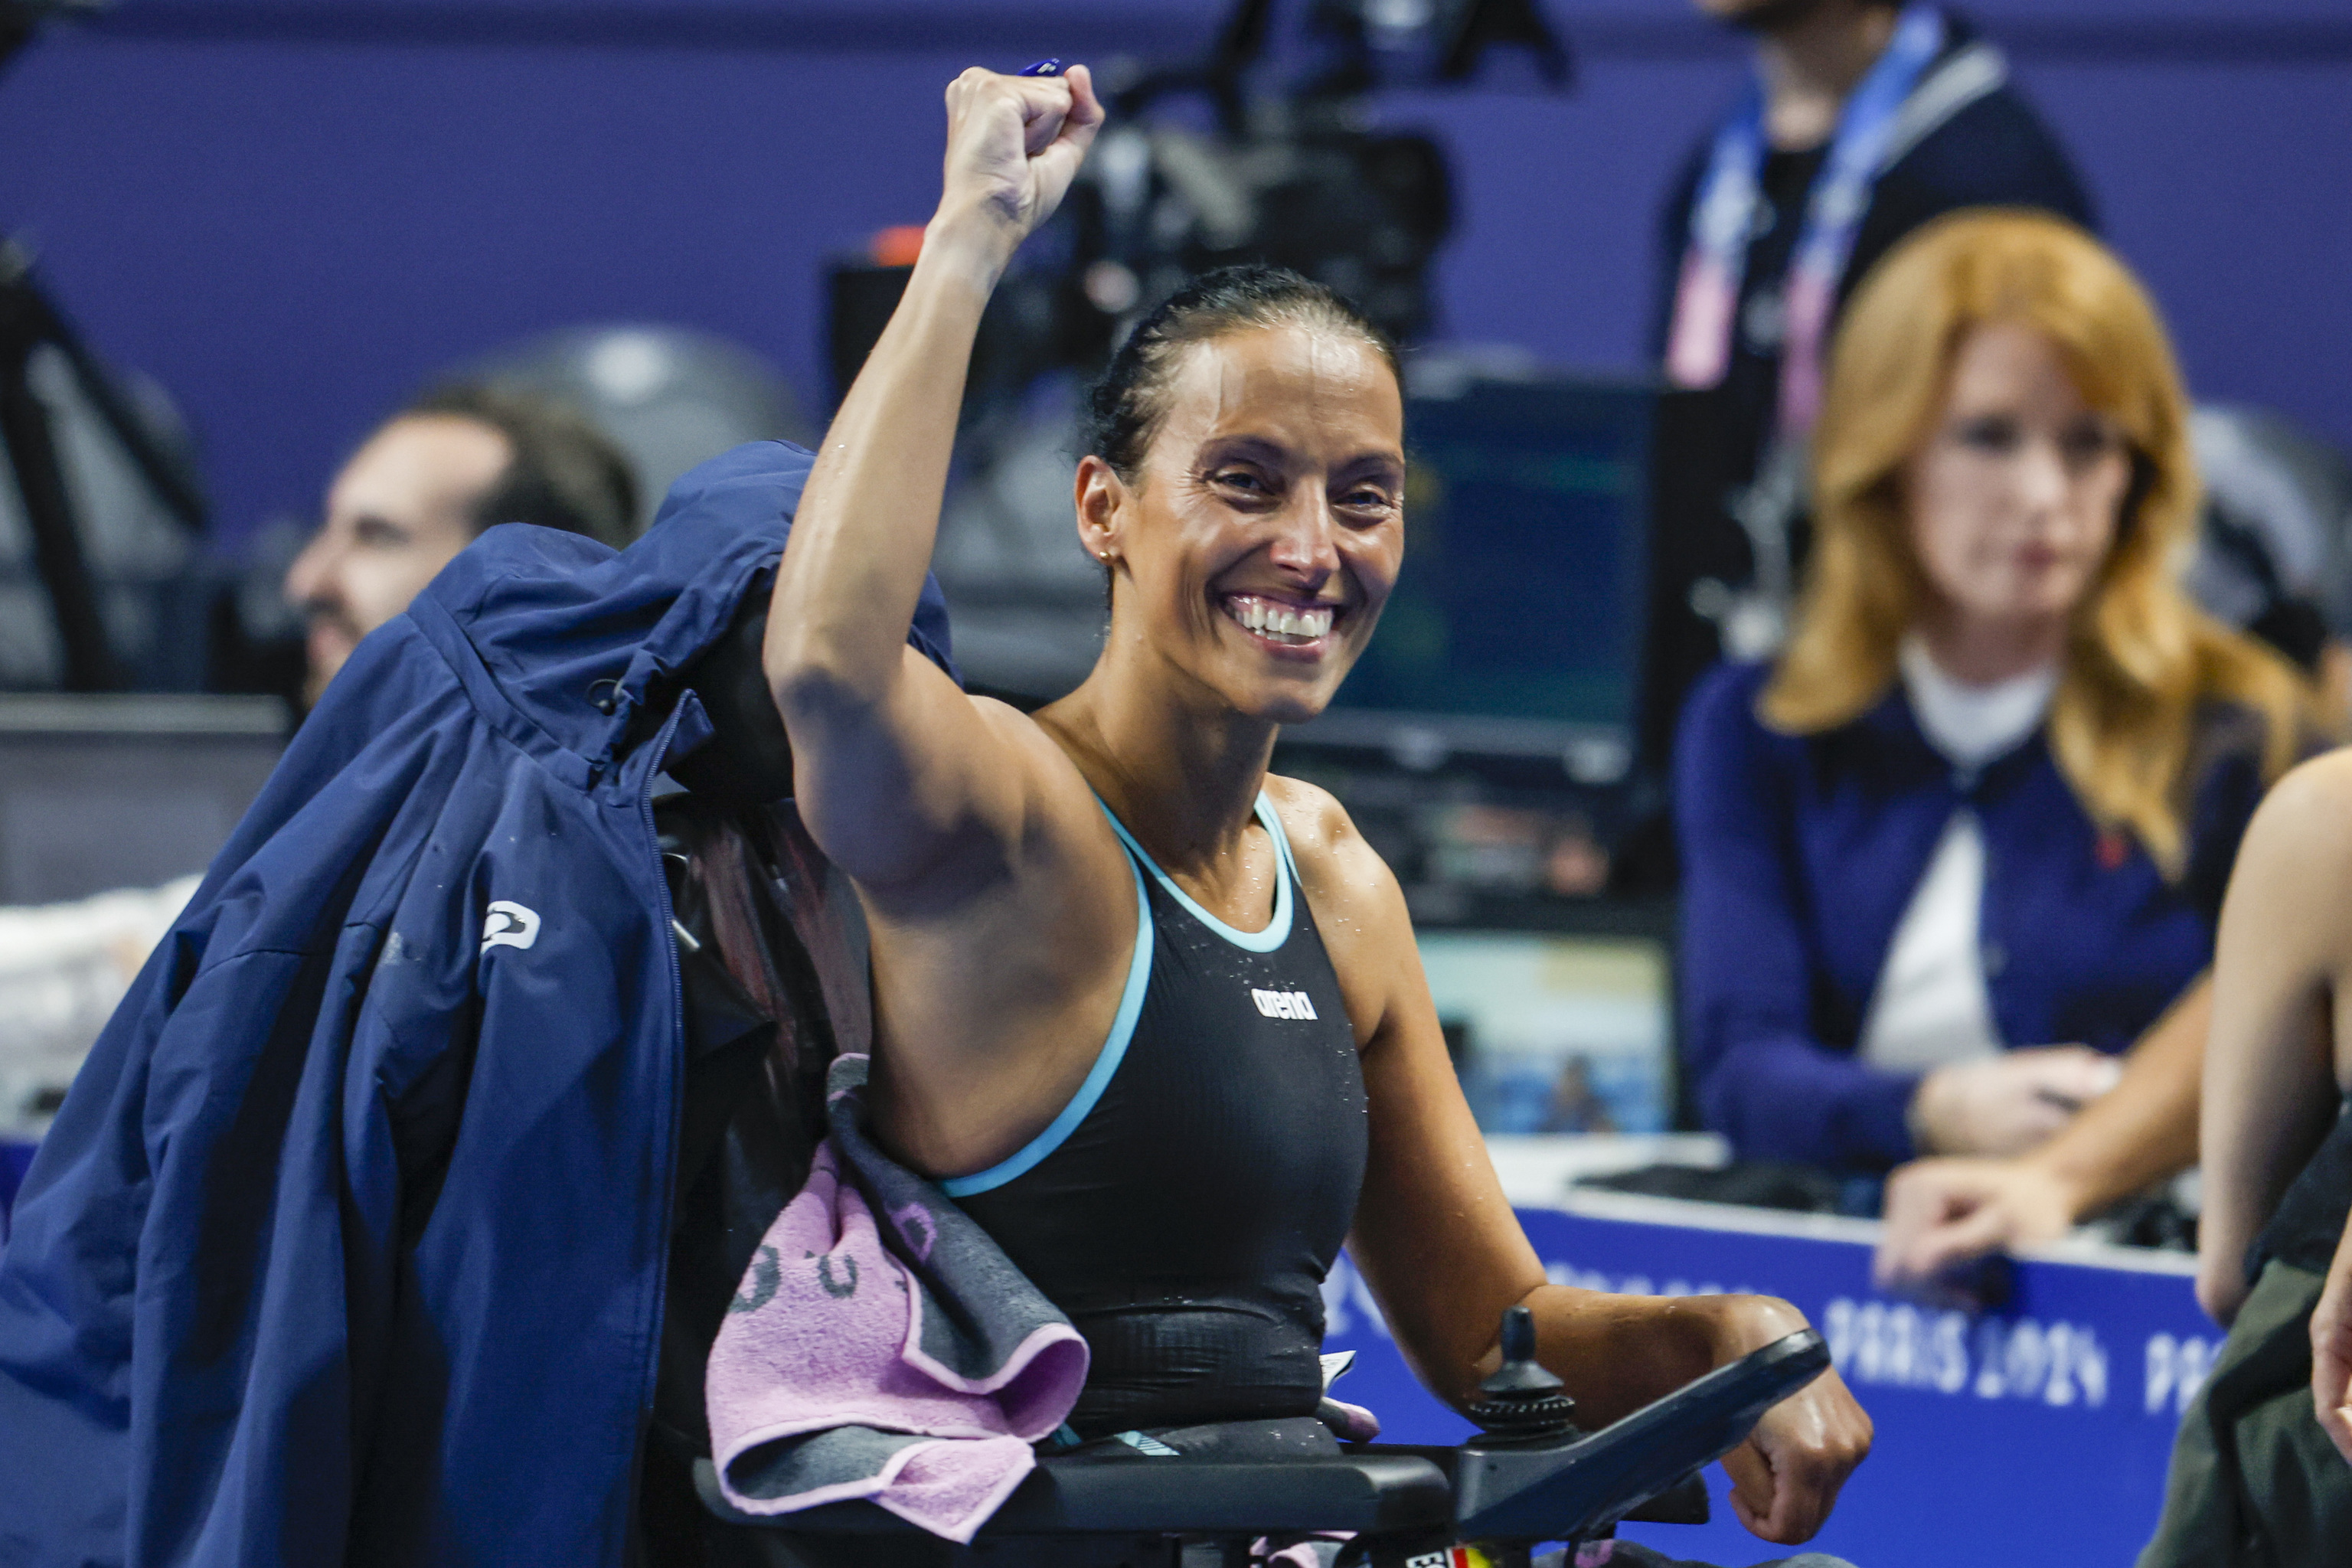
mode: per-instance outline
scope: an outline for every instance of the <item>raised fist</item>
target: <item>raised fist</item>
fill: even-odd
[[[1045,220],[1060,203],[1105,116],[1086,66],[1074,66],[1061,78],[1006,76],[974,68],[962,73],[945,91],[950,124],[940,214],[944,220],[980,216],[1001,227],[1015,244]]]

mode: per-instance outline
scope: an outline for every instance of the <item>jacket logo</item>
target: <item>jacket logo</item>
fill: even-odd
[[[537,912],[510,900],[497,900],[488,904],[479,952],[486,952],[492,947],[503,945],[528,950],[534,944],[541,925],[541,918]]]
[[[1318,1016],[1308,994],[1297,990],[1277,991],[1252,988],[1251,996],[1261,1016],[1274,1018],[1304,1020],[1316,1020]]]

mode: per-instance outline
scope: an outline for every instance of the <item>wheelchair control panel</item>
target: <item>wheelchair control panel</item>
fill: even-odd
[[[1502,1367],[1486,1381],[1470,1413],[1485,1430],[1453,1449],[1351,1443],[1328,1453],[1250,1463],[1222,1453],[1137,1459],[1134,1448],[1045,1458],[967,1548],[932,1540],[871,1503],[835,1503],[774,1519],[738,1513],[722,1497],[707,1459],[696,1468],[704,1503],[723,1518],[806,1540],[807,1552],[780,1551],[779,1559],[817,1564],[881,1560],[879,1537],[896,1537],[889,1563],[1049,1568],[1241,1568],[1286,1543],[1344,1533],[1336,1568],[1525,1568],[1538,1544],[1596,1540],[1651,1500],[1674,1492],[1741,1442],[1762,1413],[1806,1385],[1832,1364],[1822,1336],[1808,1328],[1724,1365],[1595,1433],[1580,1431],[1560,1381],[1535,1362],[1532,1316],[1515,1306],[1504,1317]],[[848,1552],[836,1555],[819,1545],[828,1537]]]

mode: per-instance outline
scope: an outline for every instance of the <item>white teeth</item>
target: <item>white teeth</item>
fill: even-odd
[[[1328,607],[1297,609],[1249,596],[1239,596],[1228,604],[1229,612],[1238,622],[1249,629],[1269,637],[1307,641],[1317,639],[1328,633],[1336,613]]]

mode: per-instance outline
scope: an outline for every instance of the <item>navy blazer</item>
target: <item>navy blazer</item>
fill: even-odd
[[[1697,687],[1684,714],[1675,763],[1675,805],[1684,868],[1680,968],[1685,1063],[1705,1125],[1727,1136],[1739,1158],[1794,1160],[1844,1170],[1883,1170],[1913,1156],[1905,1114],[1919,1075],[1882,1070],[1856,1058],[1863,1022],[1894,935],[1955,808],[1971,805],[1979,817],[1987,856],[1979,936],[1994,1026],[2011,1047],[2077,1042],[2120,1054],[2210,962],[2221,900],[2242,835],[2263,792],[2261,719],[2220,702],[2201,714],[2185,792],[2189,852],[2183,877],[2168,881],[2134,839],[2095,826],[2056,766],[2040,731],[1979,771],[1956,770],[1922,736],[1900,684],[1864,717],[1825,734],[1791,737],[1766,728],[1755,710],[1769,666],[1720,666]]]

